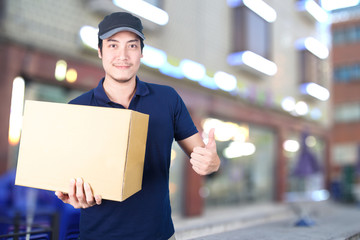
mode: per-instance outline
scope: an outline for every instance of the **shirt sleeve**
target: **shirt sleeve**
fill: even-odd
[[[174,137],[176,141],[179,141],[187,138],[197,133],[198,131],[183,101],[176,91],[174,89],[174,91],[176,95],[176,101],[174,111]]]

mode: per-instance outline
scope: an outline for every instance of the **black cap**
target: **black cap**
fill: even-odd
[[[143,33],[142,32],[143,27],[140,19],[127,12],[116,12],[109,15],[105,16],[103,20],[98,24],[99,30],[98,35],[101,40],[105,39],[119,32],[124,31],[128,31],[132,32],[136,34],[144,40],[145,38]]]

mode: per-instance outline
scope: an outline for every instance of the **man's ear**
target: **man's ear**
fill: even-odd
[[[102,58],[102,54],[100,48],[98,48],[98,56],[101,60]]]

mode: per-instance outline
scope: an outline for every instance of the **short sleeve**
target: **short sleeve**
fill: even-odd
[[[179,141],[187,138],[197,133],[198,131],[192,120],[192,119],[185,105],[185,104],[181,98],[176,92],[174,89],[176,96],[176,102],[174,112],[174,137],[176,141]]]

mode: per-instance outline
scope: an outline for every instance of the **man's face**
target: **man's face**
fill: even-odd
[[[138,70],[140,65],[140,60],[143,56],[141,50],[140,40],[138,36],[131,32],[125,31],[123,32],[119,32],[108,38],[103,40],[102,53],[98,49],[98,54],[102,61],[103,67],[105,71],[105,79],[114,80],[118,82],[127,82],[135,79]]]

